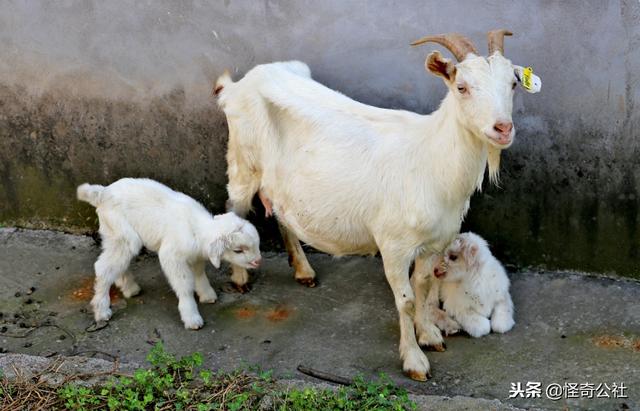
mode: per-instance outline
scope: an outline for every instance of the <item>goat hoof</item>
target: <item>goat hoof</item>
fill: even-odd
[[[242,285],[235,285],[236,290],[240,293],[243,294],[248,292],[251,291],[252,287],[248,284],[250,283],[246,283]]]
[[[85,331],[90,332],[95,332],[100,330],[108,326],[109,322],[104,320],[100,320],[102,321],[95,322],[90,326],[85,329]]]
[[[212,304],[216,302],[217,300],[217,296],[218,295],[214,294],[213,295],[201,298],[200,300],[199,298],[199,302],[205,304]]]
[[[127,299],[141,295],[142,291],[142,289],[138,286],[136,286],[129,290],[123,291],[122,292],[123,296]]]
[[[202,323],[194,323],[192,324],[185,324],[185,329],[190,330],[196,331],[201,329],[202,328],[204,324]]]
[[[418,346],[416,346],[409,349],[403,349],[404,347],[400,348],[402,359],[403,357],[403,364],[402,369],[404,374],[411,379],[418,381],[426,381],[428,378],[430,370],[430,364],[424,352],[420,350]]]
[[[413,370],[403,370],[403,374],[409,378],[416,381],[420,381],[422,382],[427,381],[431,376],[429,372],[425,373]]]
[[[447,337],[453,336],[457,336],[460,335],[461,331],[460,329],[456,329],[454,330],[444,330],[444,335]]]
[[[432,347],[434,351],[441,352],[445,352],[446,350],[446,346],[443,342],[442,344],[439,344],[435,345]]]
[[[231,282],[229,282],[225,288],[225,291],[238,293],[243,294],[249,292],[252,288],[249,283],[246,283],[241,285]]]
[[[315,278],[296,278],[296,281],[300,284],[310,288],[312,288],[316,287],[317,283],[315,280]]]
[[[443,352],[447,351],[446,350],[446,344],[444,343],[439,343],[441,344],[426,345],[422,347],[428,351]]]
[[[204,324],[202,317],[198,314],[195,315],[190,315],[186,318],[183,319],[183,321],[185,329],[194,330],[198,330],[202,328]]]

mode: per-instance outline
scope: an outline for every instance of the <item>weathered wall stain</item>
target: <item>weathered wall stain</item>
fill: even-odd
[[[532,65],[544,82],[541,94],[516,93],[513,110],[517,133],[515,145],[504,153],[500,188],[486,187],[482,194],[474,196],[465,229],[473,229],[488,239],[497,255],[507,263],[618,273],[640,277],[638,210],[640,173],[640,114],[636,108],[640,90],[640,5],[635,0],[546,2],[541,0],[521,4],[505,1],[425,2],[419,6],[408,0],[386,3],[326,1],[210,2],[183,1],[129,2],[121,0],[88,2],[7,2],[0,10],[0,172],[0,224],[83,232],[96,230],[96,218],[91,206],[75,201],[75,187],[82,182],[108,183],[125,176],[152,177],[194,197],[215,213],[223,210],[226,198],[225,153],[227,134],[225,119],[210,96],[213,80],[227,68],[237,78],[257,63],[298,58],[310,64],[315,79],[364,103],[425,113],[434,110],[446,91],[440,80],[423,72],[424,57],[435,46],[411,49],[407,44],[425,34],[456,31],[470,35],[480,51],[486,51],[485,31],[504,26],[516,34],[505,42],[506,55],[520,65]],[[255,215],[267,249],[279,246],[276,225]],[[572,28],[590,26],[589,32]]]
[[[183,106],[183,94],[179,90],[143,103],[112,101],[105,99],[90,99],[70,98],[62,92],[46,93],[38,97],[25,97],[19,88],[0,86],[0,98],[4,108],[0,128],[0,148],[6,157],[2,159],[2,188],[0,196],[1,211],[2,220],[21,222],[29,225],[76,230],[95,228],[95,214],[91,208],[76,201],[74,186],[83,182],[108,183],[123,176],[134,176],[154,178],[187,191],[215,211],[221,211],[224,200],[225,171],[223,157],[225,141],[210,137],[224,129],[224,121],[212,105],[193,110]]]

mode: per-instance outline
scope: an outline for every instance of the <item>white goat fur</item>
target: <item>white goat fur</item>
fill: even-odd
[[[124,178],[108,186],[82,184],[77,189],[77,198],[95,206],[99,219],[103,250],[95,265],[96,280],[94,296],[91,303],[96,321],[107,321],[111,316],[109,290],[113,282],[119,287],[126,298],[137,295],[141,289],[127,269],[132,258],[137,255],[143,246],[150,250],[158,253],[161,266],[179,301],[178,309],[185,328],[198,330],[204,323],[198,311],[194,296],[194,290],[202,303],[214,303],[218,297],[206,277],[205,264],[208,259],[218,269],[221,259],[246,268],[256,268],[260,261],[259,238],[257,231],[252,224],[232,213],[213,217],[203,206],[193,199],[153,180]]]
[[[300,247],[297,238],[322,251],[335,255],[381,253],[387,278],[393,291],[400,318],[401,337],[400,348],[404,372],[416,379],[426,379],[430,366],[416,339],[413,312],[420,344],[442,345],[442,336],[425,309],[428,274],[414,275],[415,297],[409,278],[408,270],[413,259],[420,268],[431,255],[443,250],[458,233],[473,191],[480,188],[490,151],[490,176],[497,176],[498,151],[511,145],[513,131],[507,144],[498,144],[488,136],[496,121],[511,121],[513,65],[498,52],[488,58],[470,55],[462,62],[455,65],[434,51],[427,59],[426,68],[443,78],[450,91],[438,110],[429,115],[371,107],[355,101],[312,80],[309,68],[301,62],[281,62],[257,66],[235,84],[226,73],[218,79],[219,104],[226,114],[229,128],[228,163],[230,205],[242,217],[249,211],[254,194],[260,190],[272,203],[274,213],[281,224],[298,279],[315,276]],[[447,78],[431,66],[434,61],[456,74]],[[456,88],[463,81],[471,90],[471,95],[460,95]]]
[[[445,269],[438,282],[440,286],[440,298],[443,303],[444,311],[460,324],[463,330],[474,337],[479,337],[487,334],[491,331],[502,333],[509,331],[515,323],[513,317],[513,305],[509,290],[510,282],[505,270],[501,263],[492,254],[485,240],[476,234],[468,232],[458,235],[452,244],[446,249],[443,257]]]

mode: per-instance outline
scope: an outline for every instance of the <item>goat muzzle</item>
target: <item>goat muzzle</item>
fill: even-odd
[[[437,266],[433,268],[433,273],[436,278],[442,278],[447,273],[448,269],[448,265],[444,259],[442,259]]]
[[[472,42],[467,38],[461,34],[457,33],[450,33],[446,34],[442,34],[433,36],[427,36],[415,41],[411,43],[411,46],[415,46],[430,42],[439,44],[446,48],[454,55],[458,62],[463,61],[469,53],[472,53],[478,55],[478,52]]]
[[[513,128],[513,123],[511,122],[496,122],[494,126],[494,130],[499,133],[505,136],[509,136]]]
[[[249,265],[253,268],[259,268],[260,265],[262,261],[262,259],[263,258],[259,257],[249,263]]]

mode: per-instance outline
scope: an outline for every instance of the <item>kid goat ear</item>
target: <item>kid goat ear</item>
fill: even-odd
[[[213,241],[210,245],[210,251],[209,253],[211,262],[215,268],[220,268],[221,262],[222,257],[227,246],[228,241],[226,236],[221,236]]]

